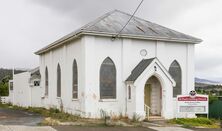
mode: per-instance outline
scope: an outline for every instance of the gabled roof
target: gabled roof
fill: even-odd
[[[28,71],[31,73],[31,77],[33,75],[40,75],[40,72],[39,67],[37,67]]]
[[[126,80],[127,81],[135,81],[143,72],[150,64],[155,58],[150,58],[152,59],[144,59],[141,61],[139,63],[132,71],[130,75]]]
[[[89,35],[109,36],[111,37],[117,34],[123,27],[127,22],[130,19],[131,15],[118,10],[114,10],[98,18],[94,21],[69,34],[56,41],[49,45],[43,48],[36,52],[34,53],[38,55],[39,55],[56,47],[59,46],[67,41],[68,41],[77,37],[84,34]],[[120,37],[126,38],[145,39],[153,40],[168,41],[173,41],[185,43],[200,43],[202,40],[182,33],[175,31],[165,27],[159,25],[142,19],[137,17],[133,17],[129,23],[124,29],[119,36]]]
[[[147,68],[149,68],[149,66],[153,66],[151,65],[156,64],[158,67],[165,75],[171,82],[174,87],[175,85],[176,84],[174,80],[167,70],[159,60],[158,58],[154,57],[155,58],[145,59],[141,60],[137,66],[133,69],[130,75],[125,81],[128,82],[135,82],[146,69]]]

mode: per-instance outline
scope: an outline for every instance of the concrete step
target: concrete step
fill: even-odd
[[[149,116],[149,120],[147,121],[164,121],[165,119],[163,117],[159,116]]]

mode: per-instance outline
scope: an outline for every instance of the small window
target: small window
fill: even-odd
[[[45,71],[45,96],[48,96],[48,92],[49,88],[48,89],[49,86],[49,82],[48,78],[49,80],[48,75],[48,70],[46,66]]]
[[[77,99],[78,97],[78,75],[77,64],[76,60],[74,60],[73,65],[73,90],[72,95],[74,99]]]
[[[128,98],[130,101],[131,97],[131,86],[128,86]]]
[[[108,57],[103,61],[103,62],[100,68],[100,99],[115,99],[116,97],[116,69],[115,65],[112,60]]]
[[[40,86],[40,81],[34,81],[34,86]]]
[[[10,84],[10,90],[13,90],[13,82],[8,83]]]
[[[58,63],[57,70],[57,97],[61,97],[61,69],[59,64]]]

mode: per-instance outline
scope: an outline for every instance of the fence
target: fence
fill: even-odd
[[[9,97],[5,96],[0,96],[0,102],[4,104],[9,102]]]
[[[216,118],[217,119],[222,118],[222,101],[220,98],[219,100],[215,101],[209,105],[209,117],[212,118]]]

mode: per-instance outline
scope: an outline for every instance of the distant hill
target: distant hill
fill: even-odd
[[[221,85],[221,83],[217,81],[214,81],[205,79],[197,78],[196,76],[195,80],[195,84],[196,83],[204,85]]]
[[[8,77],[12,78],[12,69],[8,69],[0,68],[0,82],[3,78]],[[26,71],[24,70],[17,69],[14,71],[15,73],[16,74]]]

